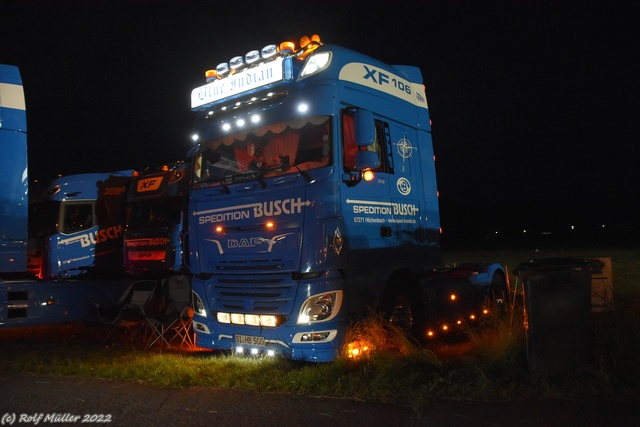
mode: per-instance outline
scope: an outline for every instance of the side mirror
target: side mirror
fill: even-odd
[[[373,113],[367,110],[357,109],[355,113],[354,120],[355,139],[357,146],[364,147],[373,145],[375,141],[375,126]]]
[[[379,164],[379,159],[377,153],[370,151],[359,151],[356,155],[356,165],[357,169],[361,171],[369,169],[374,169],[378,168]]]

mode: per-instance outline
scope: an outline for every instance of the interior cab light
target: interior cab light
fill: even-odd
[[[368,182],[372,181],[374,179],[374,175],[373,171],[369,170],[365,170],[363,174],[363,179]]]
[[[295,51],[295,46],[294,42],[286,41],[281,43],[280,42],[280,46],[279,51],[282,53],[291,53]]]

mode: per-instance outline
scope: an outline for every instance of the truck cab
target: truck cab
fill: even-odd
[[[79,276],[85,274],[115,275],[124,273],[122,262],[122,255],[124,220],[124,202],[131,179],[132,170],[105,173],[91,173],[70,175],[54,179],[48,186],[43,195],[29,205],[29,269],[36,277],[47,279]]]
[[[147,273],[159,272],[172,273],[184,272],[182,245],[182,225],[184,221],[190,179],[188,165],[182,162],[172,164],[135,173],[127,199],[126,222],[124,230],[124,263],[126,271],[130,274],[136,276]]]
[[[328,361],[340,354],[348,323],[380,307],[396,318],[412,319],[410,327],[423,334],[430,295],[436,295],[432,273],[443,267],[439,244],[440,224],[434,154],[425,88],[419,68],[408,66],[392,66],[340,46],[323,44],[317,36],[303,38],[299,45],[287,42],[262,48],[224,62],[206,73],[208,83],[192,90],[192,108],[197,114],[191,158],[193,167],[186,241],[196,312],[193,322],[199,346],[245,353],[279,354],[298,360]],[[486,290],[484,281],[475,288],[466,278],[461,285],[474,298]],[[490,277],[498,267],[480,272]],[[436,287],[452,287],[438,279]]]

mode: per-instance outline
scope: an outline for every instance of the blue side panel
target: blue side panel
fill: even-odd
[[[21,78],[17,67],[0,64],[0,243],[0,272],[23,272],[27,270],[27,235],[28,195],[26,117]]]
[[[5,282],[0,279],[0,329],[28,326],[74,322],[95,322],[99,320],[97,307],[101,305],[113,305],[118,299],[130,282],[123,280],[78,280],[56,281],[19,281]]]

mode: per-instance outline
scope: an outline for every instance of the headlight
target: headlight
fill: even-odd
[[[201,316],[206,317],[207,317],[205,308],[203,303],[199,296],[194,292],[192,292],[193,296],[193,300],[194,308],[195,313]]]
[[[322,52],[309,56],[300,74],[301,78],[314,74],[328,67],[331,61],[331,56],[330,52]]]
[[[328,321],[334,318],[339,312],[342,301],[342,291],[339,290],[315,295],[307,299],[302,305],[298,318],[297,323],[301,324]]]

